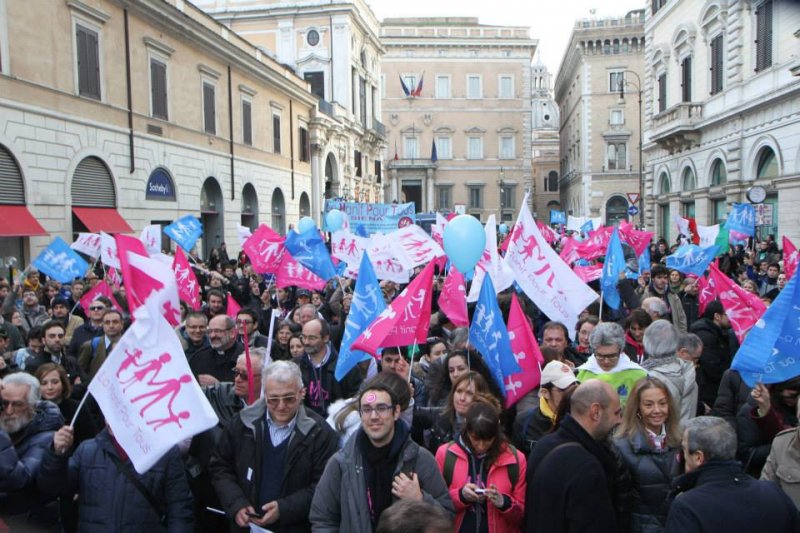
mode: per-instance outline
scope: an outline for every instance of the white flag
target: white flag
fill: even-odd
[[[414,267],[424,265],[445,254],[441,247],[418,225],[413,224],[397,230],[389,234],[388,237],[395,238],[402,246],[406,254],[411,260]]]
[[[331,247],[332,255],[338,259],[345,262],[356,271],[360,264],[363,253],[369,243],[369,239],[354,234],[348,230],[344,229],[340,229],[332,234],[331,241]]]
[[[718,224],[710,226],[704,226],[697,224],[698,235],[700,240],[699,245],[701,247],[706,247],[714,245],[720,230],[720,225]]]
[[[91,233],[79,233],[79,235],[75,242],[70,245],[70,248],[77,251],[85,254],[96,259],[100,254],[100,246],[101,242],[99,234]]]
[[[113,267],[119,271],[122,268],[119,260],[116,241],[114,237],[101,231],[100,235],[101,251],[100,255],[102,263],[109,267]]]
[[[237,228],[237,232],[240,243],[240,246],[243,246],[244,244],[249,238],[252,234],[251,230],[247,227],[238,224]]]
[[[146,472],[174,445],[217,424],[218,419],[192,374],[180,343],[173,329],[159,313],[147,306],[136,309],[134,322],[122,337],[87,388],[96,400],[116,439],[131,459],[134,467],[140,474]]]
[[[495,220],[495,215],[491,214],[489,217],[485,226],[486,243],[482,257],[476,266],[472,283],[469,294],[467,298],[467,302],[476,302],[479,298],[482,282],[486,272],[488,271],[497,294],[509,287],[514,282],[514,275],[500,256],[497,250],[497,244]]]
[[[150,255],[156,254],[161,252],[161,245],[162,241],[161,236],[161,224],[153,224],[145,227],[142,231],[140,237],[140,241],[144,244],[145,248]]]
[[[505,256],[506,263],[513,273],[517,282],[526,294],[551,320],[563,323],[569,332],[573,332],[579,315],[587,306],[598,298],[597,294],[582,281],[548,244],[537,227],[527,207],[527,195],[526,195]]]

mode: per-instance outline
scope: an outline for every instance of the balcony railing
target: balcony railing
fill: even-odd
[[[336,118],[335,109],[333,104],[323,99],[319,99],[319,110],[323,113],[329,116],[329,117]]]
[[[373,118],[372,125],[372,129],[379,135],[383,137],[387,136],[386,135],[386,132],[385,125],[376,119]]]
[[[699,136],[698,125],[703,119],[703,104],[687,102],[675,105],[653,117],[653,127],[651,139],[673,153],[677,150],[682,150],[688,148],[697,141]]]

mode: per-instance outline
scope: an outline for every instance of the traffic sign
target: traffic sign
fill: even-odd
[[[639,213],[639,209],[636,205],[632,205],[628,207],[627,211],[628,215],[633,216],[637,215]]]
[[[630,204],[635,204],[639,201],[640,195],[639,193],[627,193],[626,195]]]

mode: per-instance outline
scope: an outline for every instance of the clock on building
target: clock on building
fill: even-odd
[[[762,186],[751,186],[747,191],[746,196],[750,203],[757,204],[763,203],[765,201],[767,194],[766,189]]]

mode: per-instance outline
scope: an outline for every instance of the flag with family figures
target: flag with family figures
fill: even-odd
[[[718,246],[714,245],[706,247],[702,247],[692,244],[686,244],[681,246],[672,254],[666,257],[666,268],[676,270],[685,274],[692,274],[696,276],[703,275],[708,266],[718,253]]]
[[[506,394],[505,407],[509,408],[522,398],[526,394],[539,386],[541,377],[541,368],[544,362],[540,349],[534,335],[533,330],[519,302],[516,294],[512,294],[512,298],[507,327],[510,343],[514,358],[522,371],[505,376],[504,384]]]
[[[187,215],[169,225],[164,228],[164,233],[172,239],[186,252],[190,252],[195,245],[197,240],[202,236],[203,230],[201,222],[194,215]]]
[[[725,226],[730,232],[734,232],[748,236],[753,236],[755,233],[755,225],[756,219],[754,205],[747,203],[733,203],[731,210],[726,221]]]
[[[285,244],[286,250],[292,255],[293,259],[299,263],[319,277],[326,281],[336,276],[336,271],[331,259],[330,254],[317,228],[311,227],[301,234],[294,231],[290,231],[286,239]]]
[[[32,264],[41,272],[54,279],[62,283],[66,283],[83,276],[86,272],[89,266],[62,238],[57,236],[53,240],[49,246],[42,251]]]

